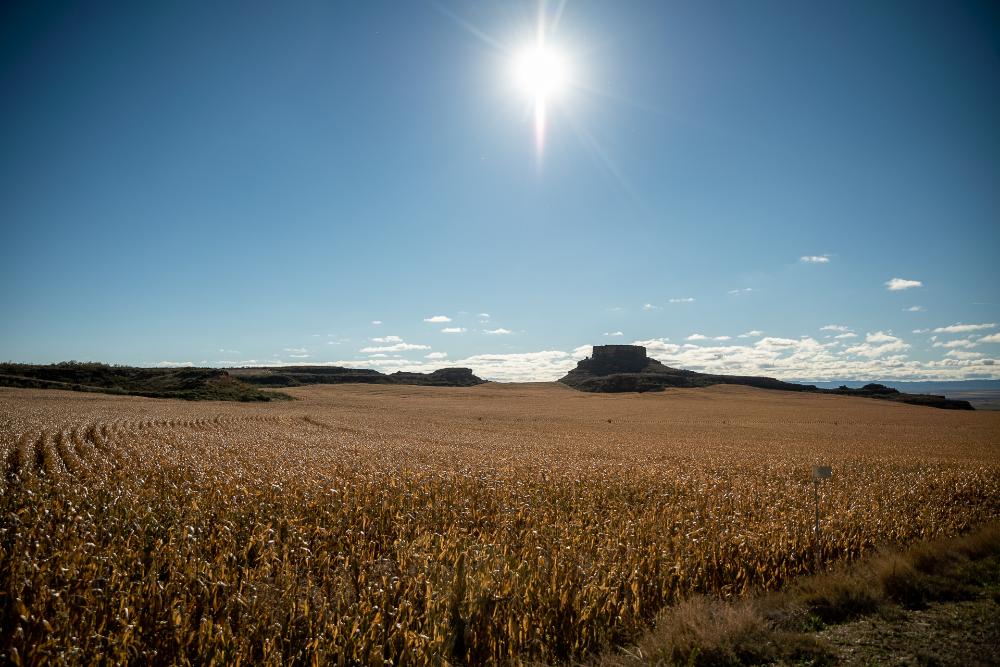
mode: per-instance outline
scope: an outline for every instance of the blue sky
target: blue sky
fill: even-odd
[[[1000,377],[1000,57],[1000,19],[993,3],[629,2],[441,3],[6,3],[0,13],[0,240],[0,357],[17,361],[99,360],[118,363],[210,365],[336,363],[391,370],[466,365],[495,380],[554,379],[596,343],[644,341],[657,358],[684,368],[818,380]],[[511,81],[512,61],[535,36],[540,14],[571,72],[569,88],[549,104],[544,150],[536,147],[530,98]]]

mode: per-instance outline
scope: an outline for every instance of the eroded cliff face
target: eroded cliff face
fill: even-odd
[[[578,368],[583,368],[595,375],[607,375],[615,373],[632,372],[643,372],[651,360],[647,356],[646,347],[631,345],[602,345],[593,347],[593,352],[591,357],[578,363]]]

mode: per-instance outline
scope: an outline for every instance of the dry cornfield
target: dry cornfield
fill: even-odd
[[[297,401],[264,404],[196,403],[0,388],[0,498],[0,640],[5,661],[30,663],[402,664],[567,661],[633,638],[665,606],[699,591],[733,597],[811,571],[817,547],[823,567],[859,556],[878,544],[954,534],[1000,517],[1000,413],[944,411],[864,399],[725,387],[636,395],[582,394],[552,383],[448,388],[349,385],[292,389]],[[813,539],[812,464],[831,464],[835,475],[821,486],[822,534],[818,546]]]

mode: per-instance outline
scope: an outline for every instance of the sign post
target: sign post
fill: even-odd
[[[819,500],[818,489],[821,481],[832,477],[832,470],[830,466],[813,466],[812,471],[812,477],[814,485],[815,520],[814,535],[815,542],[814,555],[814,571],[818,573],[820,564],[820,535],[819,512]]]

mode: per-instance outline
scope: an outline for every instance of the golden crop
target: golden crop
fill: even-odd
[[[775,586],[814,567],[812,464],[832,464],[835,475],[821,486],[822,538],[818,546],[823,566],[860,555],[877,544],[957,533],[1000,516],[1000,413],[960,413],[861,399],[722,387],[637,396],[581,394],[557,385],[489,385],[468,389],[354,386],[292,389],[300,401],[268,404],[193,403],[25,390],[0,390],[0,629],[3,657],[15,664],[96,662],[236,664],[428,664],[568,660],[631,638],[663,607],[698,591],[728,596]]]

